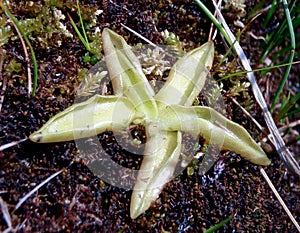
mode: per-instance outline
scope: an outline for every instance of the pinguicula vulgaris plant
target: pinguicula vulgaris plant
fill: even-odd
[[[148,209],[153,201],[157,199],[165,184],[171,180],[182,149],[182,131],[195,135],[199,134],[212,144],[224,149],[231,150],[258,165],[269,165],[270,161],[262,149],[242,126],[229,120],[212,108],[204,106],[192,106],[195,99],[199,94],[203,87],[213,61],[214,49],[214,43],[210,41],[191,51],[177,61],[172,68],[165,84],[156,94],[145,77],[138,59],[122,37],[109,29],[104,29],[102,36],[106,63],[114,92],[114,95],[96,95],[83,102],[74,104],[48,121],[41,129],[29,136],[32,141],[42,143],[68,141],[92,136],[107,131],[126,130],[129,125],[144,124],[147,141],[144,152],[144,158],[138,174],[131,198],[130,215],[133,220]],[[92,115],[92,121],[87,120],[86,115]]]

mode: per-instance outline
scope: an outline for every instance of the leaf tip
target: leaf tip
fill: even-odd
[[[146,202],[142,200],[144,200],[142,197],[142,193],[136,190],[134,190],[132,194],[130,205],[130,215],[131,219],[135,219],[147,210],[150,206],[152,202]]]
[[[41,142],[43,137],[41,132],[38,131],[33,133],[29,136],[29,138],[32,142],[36,142],[37,143]]]

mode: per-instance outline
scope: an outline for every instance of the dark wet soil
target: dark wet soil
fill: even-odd
[[[297,232],[295,228],[260,173],[259,167],[230,152],[223,152],[213,167],[203,175],[199,174],[202,165],[198,163],[193,174],[188,174],[186,170],[166,186],[159,198],[146,213],[134,220],[129,217],[131,191],[112,186],[93,174],[79,155],[74,142],[46,144],[37,144],[27,141],[0,153],[0,195],[7,205],[13,226],[21,232],[202,232],[231,215],[233,219],[219,231],[222,232]],[[36,54],[39,66],[38,90],[35,97],[28,97],[26,63],[22,46],[18,37],[11,36],[1,49],[4,56],[4,64],[1,75],[7,79],[7,88],[3,94],[4,100],[0,116],[0,145],[25,138],[42,126],[49,118],[72,104],[80,81],[77,77],[81,69],[88,69],[93,65],[83,61],[86,50],[67,19],[61,20],[74,36],[70,38],[62,35],[57,31],[49,32],[45,24],[42,29],[32,29],[30,39]],[[104,1],[81,1],[82,12],[86,12],[84,20],[88,21],[89,9],[102,9],[103,13],[96,17],[96,22],[91,29],[109,27],[125,37],[129,44],[133,45],[142,41],[122,28],[120,22],[140,33],[154,43],[162,43],[160,32],[166,29],[176,34],[185,43],[184,47],[188,50],[206,41],[210,23],[198,7],[191,1],[124,1],[112,2]],[[272,181],[298,222],[300,222],[300,182],[288,173],[276,153],[268,153],[273,164],[264,168]],[[69,12],[77,23],[78,20],[75,10],[75,3],[71,1],[11,1],[9,9],[20,20],[33,18],[47,9],[60,9],[65,16]],[[143,157],[136,157],[127,153],[115,143],[112,135],[108,133],[100,136],[104,150],[115,160],[128,167],[137,167]],[[228,117],[241,124],[258,140],[263,136],[249,119],[232,103],[226,90],[231,85],[225,82],[224,93]],[[250,90],[245,94],[236,97],[241,104],[248,103],[248,111],[260,122],[264,125],[261,112],[256,105]],[[259,42],[248,36],[243,36],[242,41],[254,67],[258,64]],[[41,188],[15,211],[15,206],[21,198],[44,180],[61,169],[65,170]],[[10,74],[5,68],[13,58],[22,65],[22,71]],[[265,35],[258,19],[251,28],[255,33]],[[1,210],[0,219],[0,231],[4,231],[7,227]],[[221,38],[217,37],[217,50],[223,54],[224,48]],[[265,90],[269,82],[260,77],[261,88]],[[237,19],[228,12],[227,17],[229,22]],[[271,88],[271,96],[276,82],[275,72]],[[292,76],[299,84],[299,77]],[[250,2],[248,7],[253,7],[255,3]],[[12,26],[11,33],[17,35]],[[43,23],[51,20],[42,18]],[[297,152],[296,146],[290,148]],[[1,10],[1,17],[5,17]],[[58,39],[62,45],[57,44]]]

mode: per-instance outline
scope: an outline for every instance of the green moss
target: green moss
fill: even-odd
[[[7,19],[4,17],[0,17],[0,46],[1,46],[7,43],[9,39],[9,38],[11,35],[11,28],[8,24],[7,26]]]
[[[6,64],[5,69],[6,75],[10,76],[14,73],[18,73],[22,71],[22,64],[17,62],[16,59],[12,58],[14,59],[11,59],[7,65]]]

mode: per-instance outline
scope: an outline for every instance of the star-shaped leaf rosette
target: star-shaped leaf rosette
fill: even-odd
[[[96,95],[83,102],[74,104],[48,121],[41,129],[29,136],[32,141],[42,143],[66,141],[95,136],[106,131],[120,131],[125,130],[131,125],[142,124],[145,128],[146,141],[143,160],[137,176],[131,199],[130,216],[134,219],[147,210],[153,202],[157,199],[165,184],[171,180],[182,149],[182,131],[194,135],[201,135],[206,141],[223,149],[231,150],[258,165],[266,165],[271,164],[265,153],[242,126],[229,120],[212,108],[204,106],[192,106],[195,99],[199,94],[203,87],[213,62],[214,46],[212,40],[188,53],[174,64],[164,85],[156,94],[149,83],[143,72],[140,62],[124,39],[114,32],[105,28],[102,35],[106,64],[113,89],[114,95]],[[90,121],[87,116],[92,116]]]

